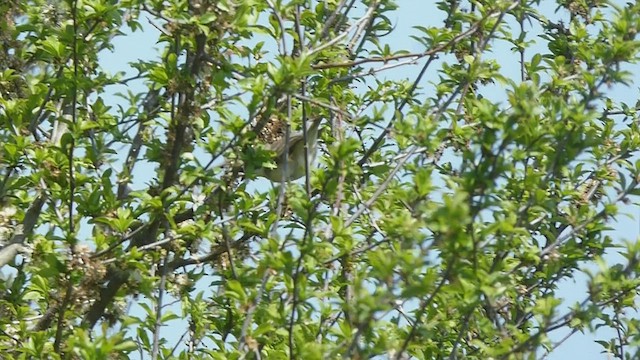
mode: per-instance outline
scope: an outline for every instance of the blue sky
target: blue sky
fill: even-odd
[[[442,26],[443,13],[436,9],[435,2],[420,0],[398,0],[399,9],[390,17],[397,27],[392,35],[383,39],[395,49],[405,49],[413,52],[424,51],[423,47],[408,35],[417,33],[412,28],[417,25],[426,26]],[[129,76],[137,73],[129,67],[128,62],[140,59],[156,59],[158,55],[154,48],[157,37],[157,30],[147,25],[144,19],[140,21],[145,25],[145,32],[138,32],[115,39],[115,52],[105,52],[100,55],[104,68],[112,72],[126,70]],[[570,359],[601,360],[610,358],[605,354],[601,354],[602,347],[592,341],[596,339],[608,339],[614,335],[611,330],[604,330],[594,334],[576,334],[546,358],[552,360]],[[630,217],[619,217],[618,222],[612,224],[615,229],[610,233],[614,239],[635,241],[640,233],[638,210],[636,206],[630,205],[622,209],[631,215]],[[519,65],[516,57],[505,44],[496,44],[493,51],[485,56],[498,59],[506,74],[511,74],[515,79],[519,79]],[[564,282],[559,292],[569,305],[586,297],[585,275],[578,275],[575,279]],[[634,85],[630,87],[613,87],[608,95],[617,100],[634,104],[638,98],[638,87]],[[381,74],[381,76],[395,79],[402,78],[414,79],[420,68],[420,64],[398,68]],[[430,96],[434,87],[428,83],[437,81],[437,73],[432,73],[427,75],[422,84],[425,96]],[[492,99],[504,98],[503,90],[497,85],[482,90]],[[543,14],[552,19],[558,17],[554,12],[556,6],[554,2],[543,1]],[[134,92],[143,91],[146,87],[139,83],[131,83],[129,89]],[[620,261],[620,257],[613,253],[605,259],[612,265]],[[137,175],[136,182],[140,187],[152,179]],[[108,96],[104,99],[110,106],[122,101],[112,96]],[[558,331],[552,334],[552,339],[557,340],[565,336],[566,331]],[[538,45],[539,51],[546,51],[546,46]],[[125,92],[127,88],[121,87],[113,90]],[[631,67],[636,73],[640,73],[639,67]],[[527,56],[532,57],[534,51],[529,51]],[[152,175],[153,171],[145,172]]]

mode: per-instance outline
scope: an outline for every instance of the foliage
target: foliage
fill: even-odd
[[[553,15],[541,1],[441,1],[427,6],[444,17],[415,28],[411,35],[397,31],[394,14],[401,1],[159,0],[2,1],[3,21],[0,25],[0,231],[0,350],[10,358],[181,358],[234,359],[414,358],[523,359],[546,355],[562,344],[558,329],[572,334],[608,327],[614,336],[599,343],[617,359],[638,357],[639,323],[633,316],[638,302],[640,244],[611,236],[617,220],[630,210],[638,194],[640,133],[636,106],[609,97],[614,88],[635,88],[633,67],[639,52],[640,5],[578,0],[558,0]],[[314,116],[324,117],[320,159],[301,180],[271,186],[256,177],[260,168],[273,165],[273,155],[261,144],[263,132],[280,123],[286,133],[299,128]],[[154,36],[159,53],[150,60],[134,61],[135,76],[108,72],[100,55],[114,50],[114,42],[141,31]],[[588,290],[581,301],[566,307],[558,293],[560,283],[586,273]],[[410,36],[422,50],[413,52],[395,46],[396,39]],[[602,256],[619,252],[624,259],[613,264]]]

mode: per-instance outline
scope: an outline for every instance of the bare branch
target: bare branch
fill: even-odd
[[[43,206],[47,198],[44,192],[41,192],[34,200],[25,215],[22,225],[16,228],[14,234],[6,245],[0,249],[0,267],[1,267],[11,262],[22,248],[25,241],[33,232]]]

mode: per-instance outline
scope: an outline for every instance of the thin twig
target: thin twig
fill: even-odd
[[[557,237],[555,241],[547,246],[541,250],[540,255],[541,257],[550,253],[560,245],[564,242],[572,237],[589,225],[595,220],[599,218],[604,217],[607,213],[606,206],[602,210],[597,213],[581,223],[574,227],[569,232],[562,236]],[[631,191],[635,190],[639,183],[634,179],[625,190],[620,192],[616,198],[611,202],[614,204],[621,202]]]
[[[329,48],[343,40],[352,30],[358,27],[362,23],[367,22],[369,17],[373,15],[373,9],[369,7],[369,9],[365,15],[344,31],[342,33],[331,40],[317,47],[308,50],[307,55],[308,57],[323,50]],[[316,68],[312,66],[312,68]]]
[[[265,269],[265,273],[262,279],[261,285],[258,289],[255,300],[253,302],[249,307],[246,313],[246,316],[242,326],[241,331],[240,337],[238,345],[238,349],[243,349],[246,343],[246,338],[248,333],[249,327],[252,321],[254,313],[261,301],[267,282],[271,275],[271,269]]]
[[[49,86],[49,88],[39,108],[38,107],[38,112],[34,115],[29,125],[29,129],[33,136],[36,141],[40,140],[39,136],[37,133],[37,128],[39,124],[40,119],[42,116],[46,107],[46,105],[51,99],[55,86]],[[59,79],[63,75],[64,67],[60,66],[55,76],[56,79]]]
[[[154,326],[154,330],[152,351],[151,356],[153,360],[157,360],[159,353],[160,331],[162,324],[162,316],[163,300],[165,288],[166,279],[167,271],[167,259],[169,255],[167,252],[163,258],[161,269],[160,268],[161,273],[157,299],[155,308],[156,316]]]
[[[545,355],[544,353],[540,359],[540,360],[544,360],[545,359],[556,349],[566,341],[572,336],[579,331],[579,328],[573,328],[568,334],[558,341],[554,343],[551,347],[551,349],[546,350]]]
[[[309,97],[304,95],[298,94],[292,94],[293,97],[303,101],[305,101],[317,106],[322,107],[340,114],[346,117],[351,121],[354,117],[350,113],[338,107]]]
[[[353,53],[353,49],[357,41],[365,30],[367,30],[362,38],[361,44],[357,50],[359,51],[364,43],[366,38],[370,31],[370,27],[373,22],[373,14],[377,9],[379,5],[379,1],[372,1],[368,8],[367,13],[363,16],[366,20],[361,22],[352,36],[351,40],[347,46],[347,50],[349,53]]]
[[[136,229],[130,232],[124,236],[122,238],[105,249],[91,255],[90,258],[95,259],[93,258],[98,258],[110,252],[123,243],[131,239],[137,235],[143,230],[147,228],[151,223],[147,222],[138,226]]]
[[[320,39],[325,39],[328,35],[328,33],[331,27],[334,23],[338,15],[346,3],[346,0],[341,0],[339,4],[337,5],[335,10],[329,17],[326,21],[320,33]]]
[[[232,248],[231,244],[229,240],[229,234],[226,226],[223,225],[221,228],[222,234],[224,240],[225,248],[228,257],[229,265],[233,278],[236,279],[238,278],[233,257]]]
[[[182,344],[182,342],[191,329],[187,328],[183,333],[176,343],[167,357],[168,358],[175,358],[173,354],[177,351],[178,347]]]
[[[279,51],[281,55],[287,55],[286,34],[284,22],[284,21],[281,16],[280,13],[275,6],[271,0],[265,0],[269,7],[271,8],[272,12],[276,18],[280,27],[281,43]]]
[[[370,68],[354,74],[350,74],[337,78],[331,79],[330,83],[334,83],[345,82],[364,77],[368,76],[372,76],[384,71],[403,66],[408,65],[413,65],[417,64],[420,57],[415,57],[404,61],[400,61],[395,63],[389,63],[377,68]]]
[[[416,319],[410,330],[408,335],[405,338],[402,346],[396,354],[395,360],[403,360],[403,354],[407,349],[414,336],[415,336],[419,326],[422,325],[423,317],[429,307],[437,294],[447,281],[453,267],[453,263],[455,262],[455,257],[450,265],[448,265],[440,281],[436,287],[426,300],[422,303],[420,307],[416,312]]]

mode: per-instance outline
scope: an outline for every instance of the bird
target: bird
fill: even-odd
[[[291,181],[299,179],[305,175],[305,138],[302,130],[290,132],[288,142],[283,134],[270,143],[266,144],[266,149],[275,153],[274,160],[277,167],[273,168],[263,167],[257,171],[256,175],[262,176],[274,182]],[[319,128],[322,121],[322,117],[317,117],[310,120],[306,134],[306,141],[308,148],[309,164],[313,163],[316,157]],[[286,154],[285,153],[285,145],[287,145]],[[286,163],[286,175],[285,172],[285,161]]]

